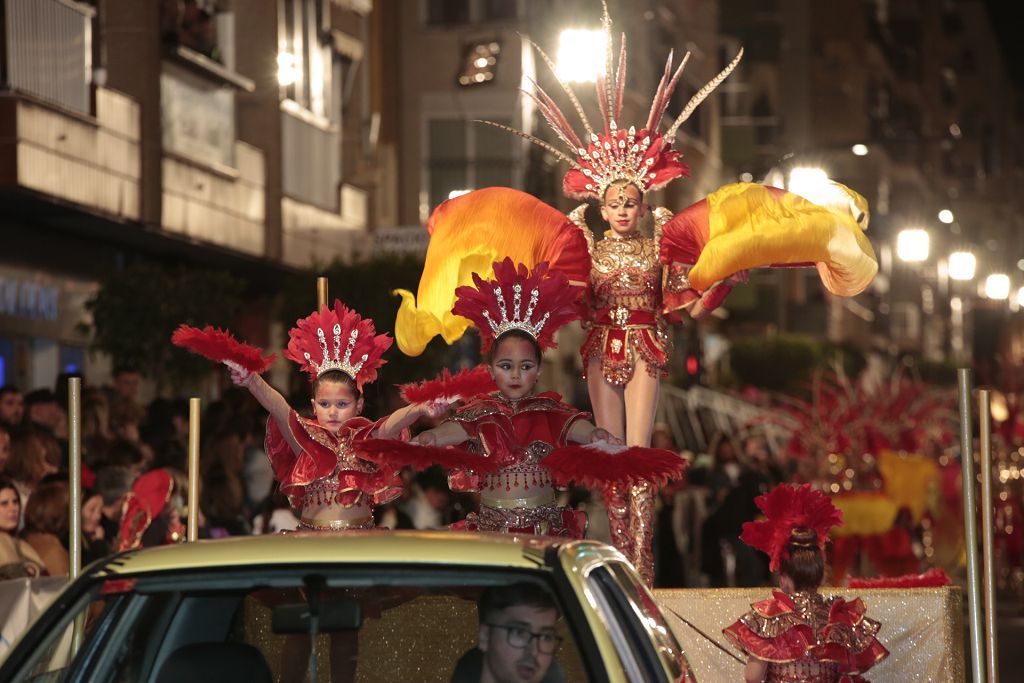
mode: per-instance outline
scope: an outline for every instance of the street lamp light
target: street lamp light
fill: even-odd
[[[1007,275],[1000,273],[996,273],[988,276],[985,282],[984,293],[987,298],[998,300],[1005,300],[1009,297],[1010,287],[1010,280]]]
[[[963,281],[971,280],[975,277],[976,267],[976,258],[972,253],[960,251],[950,254],[948,265],[948,273],[950,278],[954,280]]]
[[[951,224],[955,221],[955,217],[952,211],[948,209],[943,209],[938,212],[938,220],[945,224]]]
[[[930,238],[926,230],[918,228],[912,229],[905,229],[899,232],[897,238],[897,254],[900,259],[905,262],[922,262],[928,259],[929,253]]]
[[[294,53],[283,51],[277,54],[277,78],[278,82],[281,87],[286,87],[295,83],[301,74],[298,58]]]
[[[566,29],[561,32],[556,59],[556,72],[559,79],[565,82],[593,82],[605,67],[606,44],[604,34],[601,30]]]
[[[851,148],[851,152],[856,156],[862,157],[868,155],[869,149],[867,145],[860,143],[854,144]]]

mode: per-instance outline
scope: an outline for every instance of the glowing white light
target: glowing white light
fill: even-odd
[[[823,206],[829,206],[835,204],[844,205],[849,203],[849,199],[829,178],[827,174],[823,169],[815,167],[795,167],[790,172],[786,189],[793,193],[801,196],[816,204]]]
[[[998,300],[1004,300],[1008,299],[1010,290],[1010,280],[1007,275],[999,273],[989,275],[986,279],[984,291],[987,298]]]
[[[954,280],[963,281],[971,280],[975,277],[976,267],[976,258],[971,252],[953,252],[949,258],[948,269],[949,277]]]
[[[605,67],[606,44],[603,32],[599,30],[566,29],[561,31],[556,59],[556,73],[561,80],[568,82],[593,82]]]
[[[474,60],[474,66],[478,68],[485,68],[488,64],[488,59],[485,57],[479,57]]]
[[[955,219],[954,215],[952,211],[948,209],[943,209],[939,211],[938,216],[939,221],[945,224],[952,224]]]
[[[869,149],[867,145],[858,143],[852,146],[851,151],[856,156],[865,156],[869,154]]]
[[[301,73],[297,56],[289,52],[280,52],[277,56],[277,79],[280,86],[285,87],[291,85],[297,81]]]
[[[899,232],[897,238],[897,255],[902,261],[909,262],[921,262],[927,260],[929,253],[930,239],[927,231],[920,229],[906,229]]]
[[[471,192],[471,189],[456,189],[458,190],[453,190],[448,193],[448,199],[453,199],[457,197],[465,195]]]
[[[1024,307],[1024,287],[1021,287],[1017,292],[1016,296],[1017,300],[1019,306]]]

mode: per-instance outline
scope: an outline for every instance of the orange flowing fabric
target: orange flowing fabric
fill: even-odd
[[[827,290],[836,295],[852,296],[864,291],[877,272],[877,258],[859,223],[867,221],[867,202],[861,195],[837,183],[832,184],[827,203],[819,205],[792,193],[759,184],[739,183],[724,186],[679,213],[663,227],[661,261],[695,264],[689,274],[690,285],[702,292],[735,273],[752,268],[768,266],[815,266]]]
[[[395,339],[402,352],[411,356],[420,355],[432,337],[440,334],[449,345],[462,336],[469,324],[467,319],[451,314],[457,287],[472,284],[471,274],[475,272],[485,280],[492,277],[492,264],[507,257],[532,269],[538,262],[549,261],[552,269],[564,272],[572,283],[584,286],[589,276],[590,259],[584,234],[564,214],[532,196],[517,190],[501,187],[481,189],[444,202],[434,211],[427,225],[430,241],[417,295],[405,290],[394,290],[402,299],[396,320]]]

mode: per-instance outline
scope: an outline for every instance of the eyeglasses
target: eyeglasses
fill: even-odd
[[[552,633],[535,633],[522,626],[516,625],[507,625],[488,623],[487,625],[493,628],[502,629],[506,631],[508,645],[514,648],[521,649],[528,648],[533,640],[537,641],[538,652],[545,654],[551,654],[556,653],[564,638]]]

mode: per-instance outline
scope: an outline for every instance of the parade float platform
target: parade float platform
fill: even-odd
[[[890,656],[866,673],[868,679],[882,681],[904,681],[959,682],[965,680],[964,656],[963,600],[960,588],[947,586],[938,588],[880,589],[822,589],[823,595],[837,595],[849,599],[860,597],[865,603],[868,616],[882,623],[878,639],[890,652]],[[740,655],[727,641],[721,631],[749,609],[751,604],[770,597],[766,588],[721,589],[656,589],[654,593],[685,652],[699,682],[731,682],[742,679],[742,665],[678,618],[676,612],[732,653]]]

